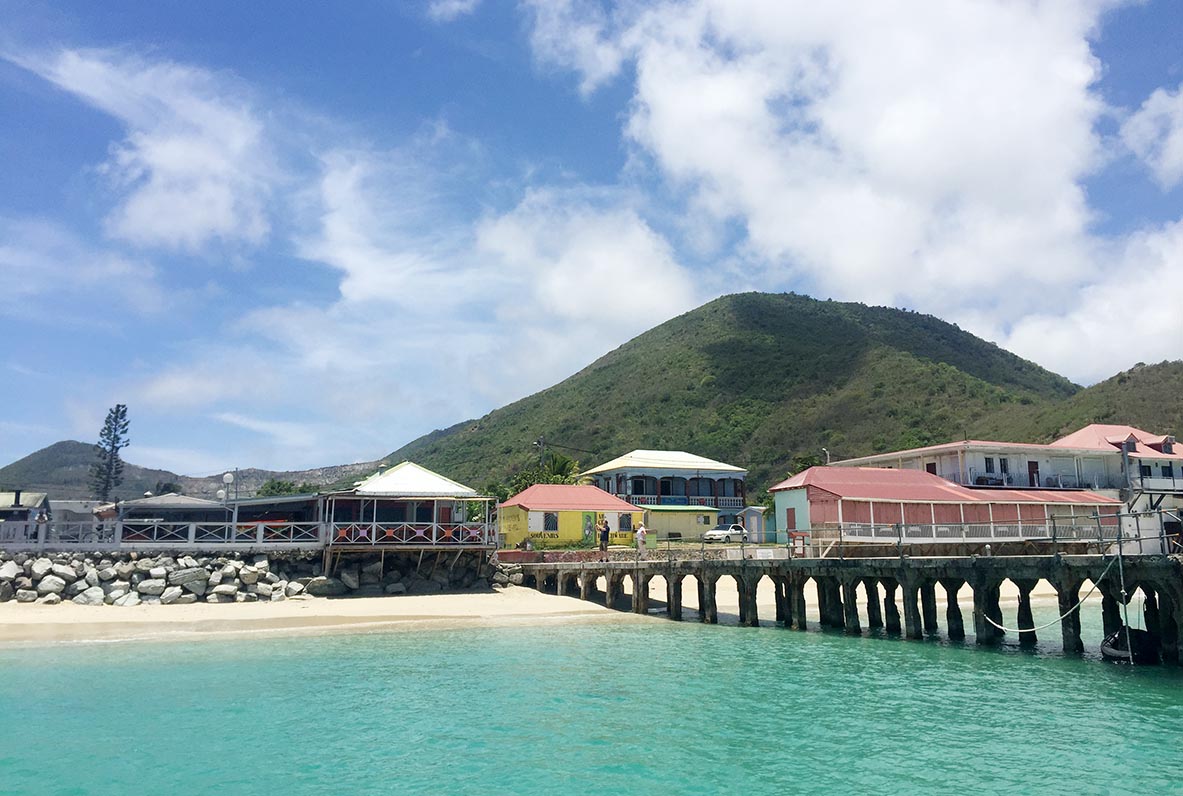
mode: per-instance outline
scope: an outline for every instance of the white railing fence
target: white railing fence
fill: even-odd
[[[204,549],[319,549],[332,544],[363,544],[376,546],[472,546],[489,547],[496,543],[496,529],[492,524],[478,523],[443,524],[437,523],[329,523],[307,522],[169,522],[154,520],[125,520],[101,522],[0,522],[0,550],[37,550]]]

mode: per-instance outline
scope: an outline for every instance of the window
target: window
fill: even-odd
[[[985,457],[985,472],[988,474],[993,474],[995,471],[995,462],[993,457]]]
[[[623,533],[632,532],[632,514],[624,513],[619,516],[619,531]]]
[[[554,512],[545,512],[543,518],[543,528],[544,532],[558,532],[558,514]]]
[[[1005,458],[999,458],[999,468],[1001,474],[1009,474],[1009,460]]]
[[[937,464],[934,462],[926,463],[925,468],[926,472],[935,475],[937,474]]]
[[[1147,465],[1140,465],[1140,469],[1139,467],[1141,477],[1148,478],[1152,476],[1152,470],[1151,466]]]
[[[1162,464],[1162,478],[1174,478],[1173,465],[1171,464]]]

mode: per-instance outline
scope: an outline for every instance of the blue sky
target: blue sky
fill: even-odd
[[[580,0],[309,3],[51,3],[0,1],[0,280],[0,371],[7,389],[0,424],[0,463],[63,438],[94,440],[109,405],[128,403],[133,430],[127,460],[197,475],[235,466],[298,468],[376,458],[425,432],[476,416],[556,382],[642,331],[726,292],[787,290],[929,311],[1086,385],[1135,364],[1183,357],[1183,77],[1183,14],[1173,2],[830,4],[717,0],[612,4]]]

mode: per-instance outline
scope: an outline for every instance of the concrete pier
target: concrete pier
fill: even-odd
[[[650,612],[649,581],[659,575],[665,579],[665,615],[676,621],[684,618],[683,587],[685,578],[694,576],[698,593],[698,620],[710,624],[718,623],[717,588],[720,578],[734,578],[739,598],[739,624],[752,627],[761,625],[756,595],[764,578],[771,580],[776,616],[763,622],[799,630],[807,629],[807,587],[812,580],[817,596],[817,611],[820,627],[855,635],[864,633],[860,610],[866,611],[866,629],[918,640],[941,632],[937,583],[945,594],[944,633],[953,641],[966,639],[965,619],[957,594],[967,583],[973,591],[973,637],[977,645],[997,645],[1007,635],[1000,625],[1018,629],[1018,642],[1025,647],[1037,644],[1030,594],[1040,579],[1048,581],[1057,592],[1063,650],[1068,654],[1082,653],[1079,610],[1075,610],[1085,583],[1097,583],[1106,636],[1121,627],[1126,612],[1135,612],[1134,593],[1143,598],[1136,604],[1146,628],[1158,638],[1164,663],[1180,664],[1180,640],[1183,636],[1183,557],[1133,556],[1123,559],[1124,593],[1110,558],[1097,555],[1033,556],[818,559],[670,560],[530,563],[522,564],[523,582],[542,591],[600,602],[615,609]],[[999,593],[1005,579],[1015,584],[1019,594],[1017,616],[1004,622]],[[624,577],[631,581],[631,599],[624,600]],[[596,584],[601,578],[607,586],[601,595]]]

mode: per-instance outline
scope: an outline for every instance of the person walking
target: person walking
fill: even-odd
[[[646,541],[648,530],[642,522],[635,531],[635,539],[638,551],[638,556],[640,560],[645,560],[647,555]]]

